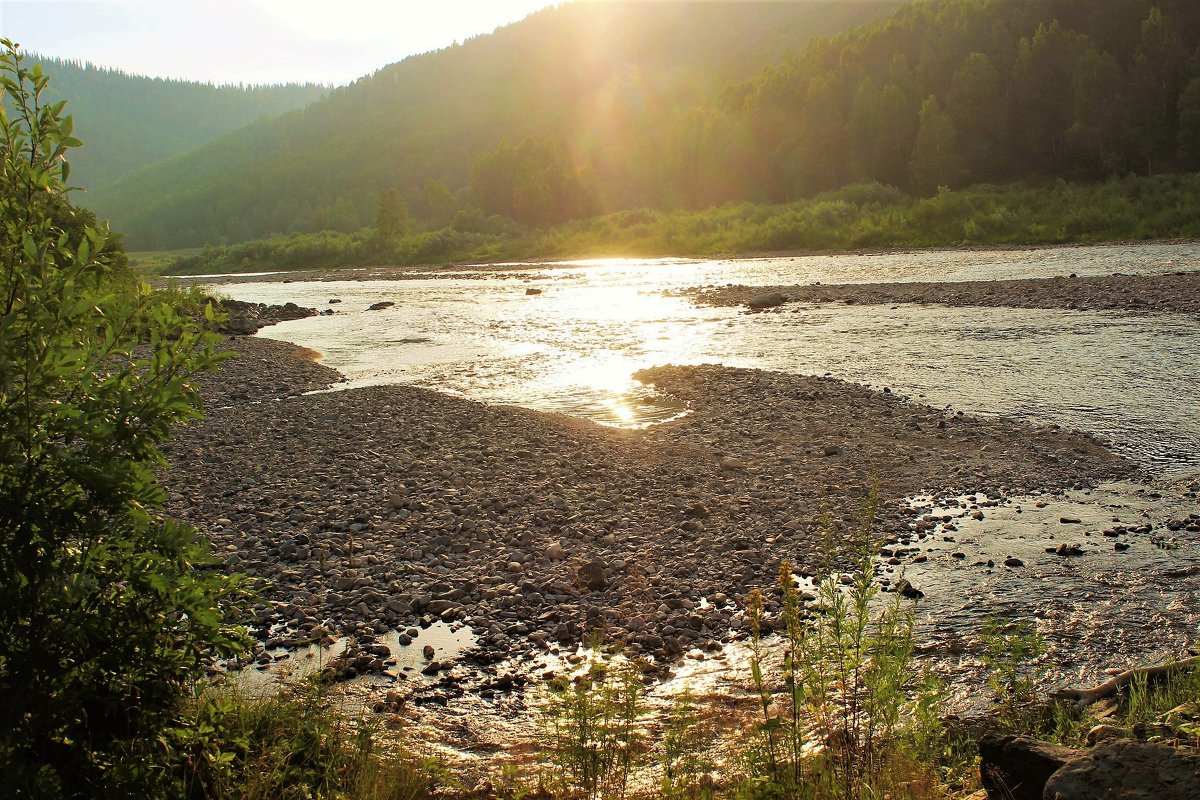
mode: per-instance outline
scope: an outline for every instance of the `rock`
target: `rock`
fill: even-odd
[[[1003,562],[1005,566],[1015,568],[1024,566],[1024,563],[1021,559],[1013,557],[1009,557]]]
[[[1099,797],[1108,800],[1194,800],[1200,797],[1200,751],[1188,748],[1177,748],[1155,743],[1144,743],[1126,739],[1112,739],[1077,754],[1047,779],[1042,797],[1054,800],[1092,800]]]
[[[525,294],[527,296],[532,296],[541,295],[544,291],[541,289],[531,287],[526,289]]]
[[[1069,516],[1060,516],[1060,524],[1081,524],[1081,519],[1077,517]]]
[[[1004,736],[988,733],[979,740],[981,782],[991,800],[1042,800],[1044,787],[1049,778],[1071,759],[1077,751],[1023,736]]]
[[[834,445],[829,445],[824,447],[823,452],[825,456],[833,456],[837,455],[841,453],[841,447]]]
[[[1114,725],[1106,724],[1099,724],[1092,727],[1086,734],[1085,741],[1089,747],[1094,746],[1101,742],[1116,739],[1130,738],[1130,732],[1127,730]]]
[[[251,318],[244,316],[231,316],[221,327],[221,331],[227,333],[237,335],[253,335],[260,329],[257,321]]]
[[[559,542],[551,542],[546,549],[546,557],[551,560],[555,561],[562,560],[565,556],[565,550]]]
[[[745,470],[745,464],[740,460],[731,456],[725,456],[720,459],[719,465],[721,469],[730,471]]]
[[[746,304],[750,309],[765,309],[779,306],[784,304],[787,300],[786,296],[780,292],[769,292],[749,299]]]
[[[1081,546],[1077,544],[1070,544],[1062,543],[1054,551],[1056,555],[1063,557],[1072,557],[1084,555],[1084,552]]]
[[[440,616],[444,615],[447,611],[456,610],[460,608],[459,604],[452,601],[439,599],[431,601],[428,607],[429,613]]]
[[[913,586],[907,579],[900,579],[896,586],[896,591],[906,598],[915,600],[923,598],[925,593]]]
[[[433,646],[426,644],[422,650],[422,654],[425,660],[432,660],[435,654],[435,650]]]
[[[604,574],[605,566],[603,562],[596,560],[583,563],[578,567],[576,576],[579,584],[584,588],[591,591],[601,590],[607,587],[608,581]]]
[[[386,309],[387,308],[392,307],[396,304],[391,301],[381,301],[373,304],[369,306],[367,310],[373,311]]]

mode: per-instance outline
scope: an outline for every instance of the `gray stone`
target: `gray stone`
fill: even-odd
[[[1079,752],[1047,780],[1042,797],[1046,800],[1179,800],[1195,800],[1200,797],[1200,751],[1123,739],[1103,741],[1092,749]]]
[[[221,330],[224,332],[236,335],[252,335],[258,332],[259,326],[257,321],[251,318],[243,316],[232,316],[222,325]]]
[[[1023,736],[1005,736],[986,734],[979,740],[981,782],[991,800],[1041,800],[1047,780],[1074,756],[1076,751]]]

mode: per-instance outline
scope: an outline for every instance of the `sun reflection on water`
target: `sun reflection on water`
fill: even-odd
[[[381,279],[244,283],[213,288],[240,299],[331,308],[336,314],[288,322],[265,329],[258,335],[292,341],[325,354],[322,360],[348,377],[345,387],[393,383],[420,385],[486,402],[512,404],[584,417],[608,425],[639,428],[685,413],[683,405],[631,380],[637,370],[658,365],[714,363],[837,377],[881,386],[935,406],[952,405],[967,412],[1008,414],[1096,432],[1151,460],[1192,459],[1200,434],[1188,388],[1198,380],[1194,321],[1166,315],[1152,325],[1120,315],[1042,310],[897,306],[794,306],[779,313],[746,316],[731,308],[698,307],[673,293],[683,287],[936,278],[971,279],[1063,274],[1099,275],[1136,268],[1148,273],[1178,270],[1180,263],[1200,263],[1200,245],[1150,245],[1142,247],[1085,247],[1054,251],[950,252],[723,261],[598,259],[556,264],[521,264],[503,272]],[[383,311],[366,311],[380,300],[397,304]],[[1109,364],[1117,358],[1125,367],[1115,375]]]

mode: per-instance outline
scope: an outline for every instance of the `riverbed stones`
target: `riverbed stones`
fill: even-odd
[[[169,512],[199,527],[229,568],[265,581],[260,594],[274,606],[260,624],[274,636],[294,640],[304,620],[323,623],[331,634],[413,628],[447,618],[466,619],[487,638],[485,656],[492,661],[551,640],[570,645],[595,628],[665,658],[747,630],[737,604],[751,589],[772,585],[782,559],[808,575],[816,566],[822,508],[833,509],[832,524],[845,530],[874,470],[881,478],[880,531],[899,542],[948,523],[939,519],[913,525],[914,512],[897,500],[924,489],[944,494],[1049,488],[1123,474],[1129,466],[1087,437],[1006,420],[950,416],[899,397],[834,380],[710,366],[657,368],[638,375],[693,408],[688,417],[642,431],[615,430],[560,416],[485,405],[415,387],[395,386],[303,395],[341,379],[294,346],[249,337],[229,341],[237,353],[222,372],[200,378],[209,416],[179,430],[169,449]],[[838,459],[822,455],[830,442],[853,442]],[[720,606],[720,612],[699,606],[701,596]]]
[[[755,305],[768,299],[809,304],[814,303],[880,304],[913,303],[959,306],[1002,306],[1028,308],[1068,308],[1078,310],[1152,311],[1200,315],[1200,271],[1161,275],[1126,275],[1096,276],[1067,280],[1037,278],[988,281],[906,282],[788,286],[752,286],[730,285],[717,288],[697,288],[683,292],[703,303],[724,306],[744,306],[754,311],[771,306]]]

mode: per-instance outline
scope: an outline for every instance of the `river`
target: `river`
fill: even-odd
[[[1093,432],[1158,473],[1192,471],[1200,461],[1200,425],[1195,389],[1200,383],[1200,321],[1185,315],[931,306],[789,306],[789,313],[749,315],[736,309],[703,307],[670,293],[694,286],[932,280],[974,280],[1124,273],[1158,274],[1200,268],[1200,246],[1193,244],[1148,245],[981,251],[947,251],[730,260],[606,260],[483,267],[436,275],[372,269],[351,280],[217,283],[215,290],[247,301],[297,304],[335,310],[335,314],[278,324],[258,334],[310,347],[349,379],[348,386],[407,382],[477,399],[584,416],[604,424],[639,427],[679,415],[684,409],[631,379],[635,370],[655,365],[712,363],[836,377],[891,389],[926,404],[980,414],[1001,414]],[[394,307],[367,312],[371,303],[394,301]]]

